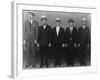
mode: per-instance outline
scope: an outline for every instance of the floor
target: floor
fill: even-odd
[[[29,53],[28,53],[24,51],[23,52],[23,69],[39,69],[40,67],[40,56],[39,58],[40,54],[39,49],[36,53],[38,54],[35,56],[36,60],[35,63],[36,61],[36,65],[35,66],[29,65],[26,67],[26,65],[32,61],[33,60],[34,60],[32,57],[30,57]],[[88,48],[86,51],[87,55],[86,56],[86,66],[90,66],[90,62],[91,64],[90,59],[90,53]],[[54,61],[52,57],[50,57],[49,60],[49,68],[54,68]],[[72,67],[80,67],[80,63],[78,59],[76,58],[74,58],[74,66]],[[68,66],[63,58],[61,61],[61,67],[70,67],[72,66]],[[41,67],[44,68],[46,68],[46,66]],[[57,65],[57,67],[58,67],[58,66]]]

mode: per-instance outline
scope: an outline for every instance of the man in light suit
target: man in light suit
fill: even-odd
[[[64,30],[61,26],[61,22],[60,18],[56,18],[56,28],[55,26],[52,30],[52,38],[51,39],[52,47],[54,50],[54,65],[55,67],[58,66],[60,67],[61,65],[61,59],[62,51],[62,47],[64,47],[63,41],[64,37],[63,38],[64,34]]]
[[[49,48],[51,45],[51,28],[47,23],[47,17],[45,16],[41,16],[42,25],[39,27],[38,36],[38,40],[37,38],[38,45],[36,46],[40,47],[40,57],[41,63],[40,64],[40,68],[44,66],[45,64],[47,68],[48,67],[49,67],[48,61],[49,53]]]
[[[66,61],[68,66],[73,66],[74,64],[73,60],[74,58],[75,53],[74,48],[76,47],[77,39],[77,30],[73,25],[74,22],[72,18],[71,18],[68,20],[69,26],[70,27],[66,28],[65,33],[65,39],[64,43],[65,41],[66,51],[67,49],[66,54],[66,58],[67,60]]]
[[[28,17],[25,21],[24,27],[25,25],[23,32],[24,32],[23,35],[24,51],[26,51],[27,55],[28,53],[27,58],[28,58],[26,66],[27,67],[31,65],[34,67],[35,65],[35,61],[36,47],[37,40],[38,30],[38,26],[39,28],[38,22],[34,19],[35,15],[34,13],[30,11],[30,12],[27,13],[27,17]]]
[[[79,52],[78,56],[79,54],[80,65],[82,66],[86,66],[86,60],[85,62],[86,58],[86,49],[89,47],[90,43],[90,32],[88,27],[87,26],[87,19],[86,18],[82,18],[81,25],[81,26],[78,30],[78,45],[79,49],[78,47]]]

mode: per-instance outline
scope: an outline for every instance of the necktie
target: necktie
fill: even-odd
[[[70,27],[70,30],[72,34],[73,27]]]
[[[44,30],[46,27],[46,25],[43,25]]]
[[[86,26],[82,26],[84,30],[85,27]]]
[[[31,31],[31,22],[29,22],[30,29]]]
[[[59,27],[56,27],[57,37],[59,34]]]

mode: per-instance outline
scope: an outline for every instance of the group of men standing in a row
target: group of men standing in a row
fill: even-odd
[[[26,50],[29,55],[30,53],[31,58],[33,58],[33,60],[28,62],[26,66],[30,65],[35,66],[36,62],[35,61],[36,47],[39,47],[40,51],[40,67],[44,67],[42,66],[46,65],[46,67],[49,67],[49,61],[48,63],[49,58],[49,54],[53,54],[52,55],[54,59],[54,64],[55,68],[57,66],[61,66],[61,61],[62,55],[64,52],[64,57],[67,59],[65,60],[67,65],[70,66],[74,66],[74,64],[73,60],[76,53],[78,53],[78,57],[80,62],[80,65],[84,65],[84,66],[86,65],[85,58],[86,60],[85,56],[85,52],[87,48],[90,44],[90,35],[89,28],[86,26],[87,22],[86,18],[82,18],[81,25],[81,27],[77,29],[77,28],[73,26],[74,21],[73,20],[72,18],[68,20],[69,27],[68,27],[64,30],[61,25],[61,20],[60,18],[56,18],[55,24],[57,25],[52,29],[47,23],[47,17],[45,16],[41,16],[42,25],[39,28],[38,22],[35,20],[34,19],[35,16],[34,13],[30,12],[29,11],[28,16],[30,16],[30,18],[29,19],[25,21],[25,26],[24,45],[27,47],[24,47],[28,50]],[[51,50],[53,51],[50,51]]]

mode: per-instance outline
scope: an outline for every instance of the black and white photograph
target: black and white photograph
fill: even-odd
[[[14,4],[13,2],[13,14],[14,18],[12,18],[12,44],[13,42],[12,49],[12,72],[11,72],[13,77],[33,77],[37,76],[40,77],[52,75],[52,76],[57,75],[63,75],[81,73],[88,73],[95,72],[96,70],[96,52],[95,47],[96,42],[95,33],[97,28],[96,27],[96,8],[88,7],[83,6],[83,7],[70,6],[66,5],[65,6],[49,5],[44,5],[23,3],[19,3],[15,2]]]
[[[35,10],[24,10],[26,9],[22,10],[22,36],[23,53],[22,51],[23,57],[23,69],[30,69],[49,68],[59,68],[76,67],[80,67],[91,66],[91,14],[89,13],[75,12],[71,12],[53,11]]]

